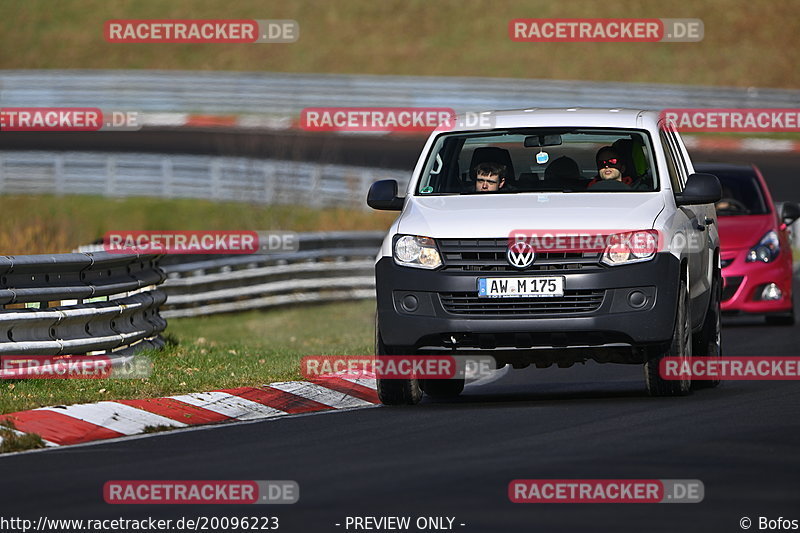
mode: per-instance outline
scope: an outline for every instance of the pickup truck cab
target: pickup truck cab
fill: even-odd
[[[531,109],[485,113],[483,127],[442,126],[431,134],[402,196],[394,179],[373,183],[366,202],[375,209],[402,211],[385,237],[376,261],[376,355],[484,354],[493,356],[499,366],[567,366],[588,360],[643,365],[648,392],[654,395],[685,395],[692,389],[690,378],[665,379],[658,372],[662,357],[721,356],[720,319],[720,250],[714,203],[720,198],[720,185],[715,176],[696,173],[684,144],[674,127],[654,112],[640,110],[571,108],[567,109]],[[384,404],[415,404],[424,392],[434,396],[455,396],[463,390],[464,380],[383,379],[378,376],[378,395]],[[695,387],[717,383],[695,382]]]

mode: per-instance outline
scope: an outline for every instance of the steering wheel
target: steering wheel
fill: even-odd
[[[631,190],[631,186],[619,181],[613,180],[606,180],[597,182],[588,189],[589,192],[602,191],[608,191]]]
[[[742,202],[733,198],[723,198],[715,204],[716,211],[728,211],[745,213],[749,211],[748,207]]]

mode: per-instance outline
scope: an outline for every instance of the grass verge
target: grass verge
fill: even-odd
[[[245,386],[258,386],[277,381],[301,379],[299,363],[304,355],[371,354],[375,303],[371,301],[338,303],[194,318],[174,319],[169,321],[169,338],[175,341],[164,350],[146,353],[153,363],[153,374],[146,379],[64,380],[59,379],[17,380],[0,383],[0,414],[50,405],[62,405],[120,399],[146,398]]]
[[[0,49],[13,50],[0,60],[0,68],[15,69],[163,69],[473,76],[529,78],[773,87],[798,87],[800,76],[793,53],[800,43],[800,33],[796,31],[797,7],[795,0],[773,0],[767,5],[747,0],[710,0],[679,5],[659,0],[574,0],[570,2],[532,2],[528,0],[506,0],[489,4],[484,0],[349,0],[345,2],[250,0],[222,3],[209,0],[110,2],[103,0],[30,0],[4,3],[4,15],[0,20]],[[295,19],[301,28],[299,41],[289,44],[117,44],[104,41],[103,25],[107,19],[185,19],[189,13],[196,19]],[[508,30],[510,20],[522,18],[699,18],[705,23],[702,42],[678,43],[528,43],[511,41]]]
[[[0,197],[0,208],[5,220],[0,236],[0,249],[4,255],[13,255],[68,252],[80,245],[95,241],[109,231],[168,230],[287,230],[294,231],[383,230],[389,227],[397,214],[380,213],[365,209],[327,208],[322,209],[288,205],[274,205],[266,206],[243,203],[182,199],[132,198],[116,199],[97,196],[68,196],[9,195]]]

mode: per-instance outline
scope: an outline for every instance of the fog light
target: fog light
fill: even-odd
[[[414,312],[418,307],[418,299],[413,295],[409,294],[402,298],[401,302],[402,306],[406,311],[410,312]]]
[[[761,300],[780,300],[782,297],[782,292],[779,288],[775,283],[770,283],[763,288],[761,295]]]
[[[639,308],[644,306],[647,302],[647,298],[645,294],[640,291],[636,290],[629,293],[628,298],[628,302],[631,307],[635,308]]]

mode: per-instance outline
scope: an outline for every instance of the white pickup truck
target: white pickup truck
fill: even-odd
[[[721,284],[718,235],[714,202],[720,198],[720,184],[713,175],[695,173],[681,136],[655,112],[637,110],[572,108],[568,109],[530,109],[489,113],[491,125],[481,128],[442,127],[433,132],[426,143],[404,195],[399,195],[395,179],[373,183],[366,202],[375,209],[402,211],[385,238],[376,263],[377,302],[376,355],[489,354],[501,365],[565,366],[589,360],[643,365],[648,392],[654,395],[684,395],[694,386],[712,386],[717,383],[664,378],[658,371],[662,357],[721,356],[719,312]],[[415,404],[425,392],[433,396],[455,396],[464,389],[462,380],[379,379],[378,394],[384,404]]]

